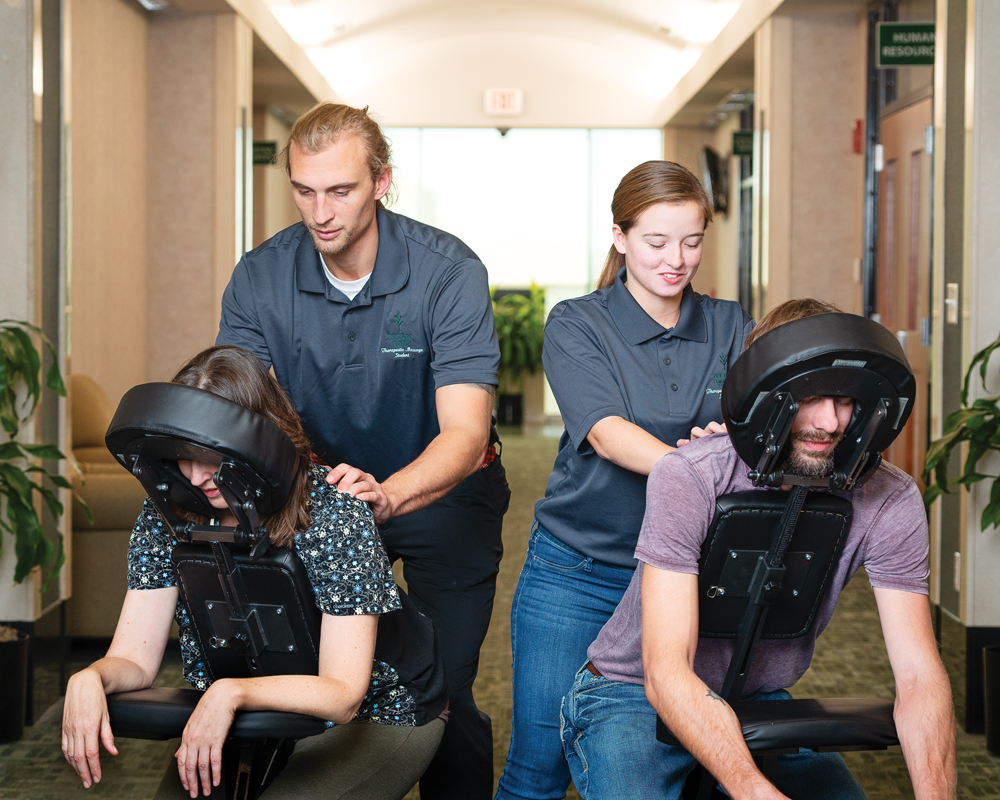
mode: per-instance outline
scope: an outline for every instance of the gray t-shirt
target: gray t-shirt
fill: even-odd
[[[716,497],[724,494],[752,489],[746,465],[739,459],[726,434],[717,434],[691,443],[660,459],[648,478],[646,513],[635,554],[641,562],[619,606],[588,651],[588,657],[607,679],[639,684],[644,683],[641,638],[641,583],[644,564],[674,572],[697,574],[701,547],[714,514]],[[816,639],[831,619],[840,593],[860,566],[864,566],[873,587],[927,594],[929,545],[925,515],[919,492],[911,478],[896,467],[884,463],[863,486],[838,494],[853,501],[853,523],[810,632],[793,640],[762,640],[759,644],[744,692],[774,691],[792,686],[809,667]],[[695,659],[695,672],[712,689],[720,692],[733,649],[733,640],[700,638]]]

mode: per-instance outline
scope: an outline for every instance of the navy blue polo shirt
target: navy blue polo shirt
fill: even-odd
[[[497,384],[499,353],[485,268],[471,249],[454,236],[377,207],[379,242],[375,266],[367,284],[352,301],[328,282],[306,226],[298,222],[242,257],[225,291],[217,343],[245,347],[274,369],[277,379],[292,398],[314,450],[331,465],[343,462],[365,469],[381,481],[413,461],[439,432],[434,393],[438,387],[461,383]]]
[[[754,324],[738,303],[702,296],[687,286],[682,294],[679,322],[671,329],[665,329],[643,310],[625,287],[623,267],[613,285],[583,297],[564,301],[553,308],[546,323],[543,356],[544,368],[566,426],[544,497],[536,503],[535,514],[540,524],[558,539],[593,559],[619,566],[635,567],[634,552],[645,509],[646,477],[617,466],[597,455],[586,436],[597,421],[610,416],[621,416],[669,445],[688,437],[692,428],[721,420],[721,391],[728,365],[743,351],[745,339]]]

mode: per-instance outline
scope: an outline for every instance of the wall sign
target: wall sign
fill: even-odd
[[[878,24],[878,36],[879,40],[877,66],[881,68],[907,66],[930,66],[934,65],[935,39],[935,23],[913,23],[883,22]]]
[[[753,131],[741,131],[733,131],[732,146],[732,156],[753,156]]]
[[[277,142],[273,141],[253,141],[253,165],[268,165],[274,162],[277,152]]]

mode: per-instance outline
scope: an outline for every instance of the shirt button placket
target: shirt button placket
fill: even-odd
[[[677,392],[677,383],[670,380],[676,376],[676,371],[672,369],[673,358],[668,353],[672,351],[672,342],[670,337],[664,337],[659,340],[660,344],[660,348],[659,353],[662,366],[661,371],[663,378],[665,388],[672,390],[667,392],[667,412],[669,413],[671,404],[669,396],[672,392]]]

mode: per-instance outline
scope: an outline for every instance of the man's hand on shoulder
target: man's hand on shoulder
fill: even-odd
[[[361,501],[368,503],[375,518],[376,524],[381,524],[388,520],[393,514],[393,504],[379,482],[370,474],[347,464],[341,463],[330,470],[326,477],[327,483],[336,487],[340,491],[351,495]]]

